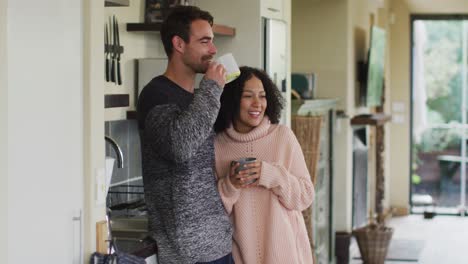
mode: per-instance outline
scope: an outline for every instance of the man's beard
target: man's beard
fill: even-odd
[[[213,60],[213,56],[211,55],[206,55],[201,57],[201,63],[195,64],[193,63],[189,64],[192,69],[193,69],[195,73],[199,73],[203,74],[206,73],[207,70],[211,61]]]

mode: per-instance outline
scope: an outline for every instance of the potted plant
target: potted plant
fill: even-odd
[[[386,226],[384,222],[385,216],[383,215],[377,216],[377,222],[372,216],[371,219],[372,219],[369,224],[363,227],[353,230],[352,234],[356,238],[361,256],[364,264],[382,264],[384,263],[393,233],[393,228]]]
[[[384,184],[385,177],[384,176],[383,158],[384,144],[384,129],[382,125],[376,125],[376,179],[375,200],[376,204],[375,208],[376,212],[376,218],[373,213],[372,209],[369,214],[370,223],[361,228],[355,229],[352,233],[356,238],[363,262],[366,264],[384,264],[394,229],[385,225],[385,220],[387,216],[384,212],[383,207],[383,202],[385,189]]]

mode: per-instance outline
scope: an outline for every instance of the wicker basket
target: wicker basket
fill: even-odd
[[[316,180],[318,162],[320,150],[320,135],[322,120],[322,116],[293,116],[292,121],[292,128],[297,138],[303,152],[307,167],[313,183],[315,184]],[[312,251],[314,252],[312,228],[312,206],[302,212],[304,219]]]
[[[322,120],[322,116],[293,116],[292,121],[292,129],[294,132],[302,149],[305,159],[307,167],[311,176],[312,183],[315,183],[317,172],[317,165],[319,156],[320,148],[320,135]]]
[[[355,237],[357,241],[361,256],[364,264],[384,264],[388,249],[394,229],[392,228],[374,224],[371,224],[364,227],[354,230],[352,233]]]

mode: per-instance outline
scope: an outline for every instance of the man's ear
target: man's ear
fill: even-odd
[[[180,53],[184,53],[185,49],[185,42],[181,37],[177,36],[173,36],[172,41],[173,49],[178,52]]]

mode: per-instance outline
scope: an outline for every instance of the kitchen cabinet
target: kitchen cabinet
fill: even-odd
[[[280,20],[284,20],[284,7],[283,0],[261,0],[261,16],[267,18],[277,19]]]
[[[104,97],[104,106],[105,108],[124,107],[128,107],[129,105],[129,94],[106,94]]]
[[[263,43],[264,41],[263,59],[264,63],[263,67],[281,92],[284,99],[285,98],[290,98],[287,87],[288,65],[287,30],[287,24],[281,20],[262,18],[263,28]],[[289,108],[285,107],[282,112],[280,123],[287,125],[289,124]]]
[[[286,5],[290,5],[290,2],[285,0],[260,0],[260,12],[262,19],[262,28],[263,32],[262,41],[262,46],[263,50],[262,55],[263,67],[272,79],[281,92],[286,104],[281,115],[280,123],[289,126],[291,122],[290,109],[291,98],[290,79],[290,19],[286,15],[289,9]]]
[[[337,100],[331,99],[320,99],[316,100],[306,100],[300,107],[297,113],[292,113],[301,116],[322,116],[322,123],[320,127],[319,147],[318,160],[316,166],[310,166],[316,169],[316,176],[313,180],[315,191],[314,201],[312,207],[312,226],[307,228],[311,233],[314,258],[316,264],[323,264],[334,263],[334,247],[335,231],[333,217],[333,179],[334,165],[333,153],[335,110]]]
[[[92,201],[84,190],[89,185],[87,169],[90,165],[87,161],[89,141],[91,132],[88,127],[89,115],[88,79],[85,54],[89,48],[85,48],[87,23],[83,15],[87,10],[81,1],[71,1],[51,0],[32,3],[28,1],[8,1],[7,17],[2,17],[2,23],[6,23],[8,31],[0,37],[6,36],[7,50],[9,59],[1,59],[8,72],[0,78],[6,77],[8,81],[1,87],[2,99],[6,97],[8,105],[0,111],[5,118],[7,123],[2,122],[2,131],[7,132],[5,145],[3,145],[2,160],[6,161],[6,174],[1,171],[2,193],[2,253],[0,263],[53,263],[81,264],[86,262],[84,255],[85,246],[89,245],[83,237],[87,235],[85,223],[88,216],[84,210]],[[28,48],[27,40],[34,40],[34,47]]]

